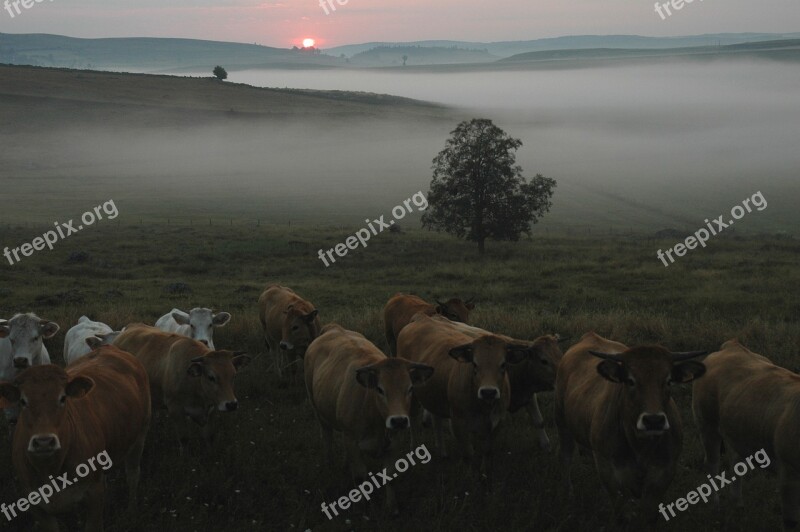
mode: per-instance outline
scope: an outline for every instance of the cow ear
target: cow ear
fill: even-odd
[[[450,356],[460,362],[465,363],[469,363],[473,361],[473,346],[471,343],[455,347],[449,350],[449,356]]]
[[[434,372],[434,368],[430,366],[422,364],[414,364],[410,366],[409,371],[410,377],[413,385],[418,385],[422,384],[432,377]]]
[[[611,382],[618,383],[623,383],[628,381],[629,379],[627,368],[620,362],[612,360],[604,360],[597,365],[597,370],[600,375]]]
[[[377,387],[378,383],[378,373],[377,369],[370,366],[366,366],[356,370],[356,378],[357,382],[366,388],[370,389]]]
[[[86,344],[93,350],[95,350],[102,346],[104,341],[103,339],[97,336],[90,336],[85,339]]]
[[[185,312],[179,311],[174,311],[170,314],[177,324],[182,325],[189,325],[189,316]]]
[[[69,381],[65,390],[66,395],[72,398],[79,398],[85,396],[94,387],[95,383],[91,378],[83,376],[78,376]]]
[[[40,323],[40,328],[43,338],[50,338],[56,334],[59,330],[59,326],[55,323],[51,321],[42,320]]]
[[[251,357],[244,353],[237,352],[233,358],[232,363],[237,370],[238,370],[246,366],[251,361]]]
[[[703,363],[696,361],[686,361],[673,365],[671,376],[671,381],[675,383],[688,383],[700,377],[705,374],[706,368]]]
[[[0,338],[4,338],[8,336],[10,332],[10,329],[6,320],[0,320]]]
[[[227,312],[221,312],[214,315],[212,319],[213,326],[221,327],[225,325],[229,322],[231,318],[231,314]]]
[[[4,398],[8,401],[12,403],[16,403],[20,398],[21,394],[19,388],[11,383],[7,382],[2,382],[0,385],[0,397]]]
[[[316,309],[309,313],[305,316],[305,320],[310,323],[311,322],[316,318],[318,314],[318,310]]]
[[[518,364],[525,360],[530,355],[533,353],[533,348],[525,345],[518,345],[512,344],[507,346],[505,360],[509,364]]]
[[[204,366],[202,362],[197,361],[193,361],[187,369],[187,375],[191,377],[201,377],[204,373]]]

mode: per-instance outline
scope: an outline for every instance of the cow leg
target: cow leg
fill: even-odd
[[[320,434],[323,441],[323,445],[325,450],[326,458],[330,468],[333,470],[335,466],[334,456],[333,451],[333,432],[331,428],[327,427],[320,422]]]
[[[428,411],[429,410],[423,409],[422,421],[422,425],[426,427],[430,427],[432,423],[432,414]]]
[[[86,518],[85,532],[103,532],[103,517],[105,497],[105,482],[103,477],[101,476],[99,481],[93,484],[89,489],[85,500],[87,513]]]
[[[538,404],[537,395],[534,394],[530,403],[526,407],[526,409],[531,418],[532,423],[535,429],[539,446],[542,450],[551,451],[551,444],[544,427],[544,420]]]
[[[790,472],[786,470],[789,466],[785,464],[781,464],[780,473],[780,486],[784,527],[785,530],[796,530],[800,524],[800,472]]]
[[[570,431],[561,423],[557,423],[559,435],[559,455],[563,478],[563,485],[566,489],[569,495],[573,496],[573,487],[571,479],[571,466],[575,450],[575,441]]]
[[[137,440],[130,449],[127,455],[125,464],[126,474],[126,478],[129,490],[129,499],[128,510],[131,512],[135,511],[137,504],[137,498],[138,486],[140,478],[140,464],[146,437],[147,429],[144,429]]]
[[[471,461],[474,455],[474,449],[470,432],[469,430],[468,421],[460,417],[450,417],[451,432],[452,432],[457,445],[460,449],[462,458],[467,462]]]
[[[183,446],[188,442],[190,431],[190,420],[184,411],[183,408],[176,404],[172,404],[167,406],[169,416],[176,430],[181,450],[182,453]]]
[[[707,473],[713,477],[719,473],[720,465],[720,457],[722,440],[719,434],[715,428],[702,426],[700,432],[700,434],[704,449],[704,467]],[[717,506],[720,500],[718,491],[715,490],[712,494],[712,499]]]
[[[742,494],[742,484],[745,479],[737,477],[736,481],[729,486],[732,500],[735,501],[737,506],[744,507],[744,504]],[[732,445],[726,445],[726,449],[728,456],[729,471],[728,478],[729,478],[733,475],[734,467],[741,457],[734,451]]]
[[[437,415],[431,414],[435,433],[435,443],[437,450],[441,458],[447,458],[447,452],[444,441],[443,432],[443,427],[444,419]]]

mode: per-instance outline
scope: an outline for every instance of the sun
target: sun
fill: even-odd
[[[306,38],[302,40],[303,47],[308,48],[313,47],[315,44],[315,40],[311,38]]]

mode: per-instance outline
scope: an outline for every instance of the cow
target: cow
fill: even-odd
[[[12,381],[19,371],[35,365],[50,364],[49,353],[42,340],[51,338],[59,331],[59,326],[54,322],[40,318],[32,313],[14,315],[10,320],[0,320],[0,381]],[[8,422],[12,425],[17,421],[18,407],[13,404],[4,408],[4,413]]]
[[[87,354],[103,345],[111,345],[121,331],[115,331],[105,323],[93,321],[84,315],[80,317],[77,324],[68,330],[65,337],[64,348],[63,354],[65,363],[68,365],[82,356]]]
[[[13,467],[23,492],[30,493],[31,510],[41,530],[56,531],[60,528],[55,516],[85,507],[85,531],[98,532],[103,530],[105,472],[114,464],[124,463],[129,490],[129,512],[135,509],[141,457],[151,418],[150,393],[146,371],[135,357],[112,346],[103,346],[64,369],[50,364],[34,366],[23,371],[11,382],[0,383],[0,394],[6,400],[20,406],[20,413],[12,444]],[[56,477],[62,477],[58,490],[52,490]]]
[[[751,454],[766,453],[766,460],[758,460],[761,467],[769,466],[778,472],[781,495],[784,528],[795,530],[800,522],[800,375],[772,363],[767,357],[754,353],[734,339],[724,343],[718,351],[703,360],[708,373],[694,384],[692,402],[694,418],[699,429],[705,452],[705,465],[711,475],[719,474],[720,450],[722,442],[728,455],[731,471],[738,458],[746,457],[753,469]],[[733,497],[741,503],[741,481],[733,483]],[[716,491],[713,498],[718,501]]]
[[[312,303],[304,299],[289,288],[278,285],[269,285],[258,299],[260,321],[264,332],[265,341],[271,354],[274,358],[278,375],[282,377],[287,364],[291,364],[290,373],[294,375],[300,373],[297,369],[301,363],[307,348],[320,333],[321,326],[317,310]]]
[[[469,461],[473,458],[475,443],[480,445],[481,460],[472,464],[484,473],[491,488],[491,464],[492,444],[498,424],[510,405],[509,379],[507,373],[508,366],[521,363],[535,351],[531,347],[490,334],[475,338],[456,329],[442,320],[418,313],[401,332],[397,340],[398,356],[414,362],[428,365],[434,368],[433,376],[426,384],[415,391],[415,397],[433,417],[438,453],[443,457],[447,455],[442,435],[443,419],[450,419],[452,431],[464,459]]]
[[[238,370],[250,363],[250,357],[243,353],[224,350],[211,350],[205,344],[178,334],[164,332],[156,328],[142,324],[134,324],[128,326],[113,344],[132,354],[143,363],[149,377],[153,405],[166,407],[178,430],[181,442],[185,441],[189,434],[189,423],[183,422],[188,418],[201,427],[206,440],[214,439],[216,427],[210,415],[214,411],[231,412],[237,409],[238,403],[234,393],[234,378]]]
[[[560,456],[568,490],[573,493],[569,471],[576,444],[592,452],[599,475],[612,500],[615,517],[622,518],[623,503],[630,495],[641,500],[638,518],[653,523],[659,518],[655,507],[661,501],[675,474],[682,445],[682,423],[680,414],[671,396],[672,384],[688,383],[704,374],[705,366],[700,362],[689,359],[708,353],[704,351],[673,353],[660,346],[640,346],[631,348],[591,332],[585,335],[565,353],[558,367],[555,394],[555,419],[561,442]]]
[[[420,312],[430,316],[439,314],[452,321],[467,323],[470,311],[476,308],[471,298],[466,301],[454,297],[443,303],[437,300],[435,305],[429,303],[417,296],[397,293],[388,300],[383,310],[385,333],[392,355],[397,355],[397,338],[400,332],[411,320],[414,315]]]
[[[538,392],[552,391],[554,388],[557,366],[563,355],[558,343],[564,341],[557,335],[547,335],[541,336],[532,341],[519,340],[500,334],[494,334],[510,343],[529,345],[532,349],[530,355],[521,363],[508,366],[508,374],[510,389],[510,400],[508,410],[512,415],[523,408],[528,412],[535,430],[539,447],[544,450],[549,451],[551,446],[549,438],[544,428],[544,419],[540,410],[537,396]],[[474,338],[494,333],[476,327],[448,320],[440,316],[435,316],[431,318],[440,322]]]
[[[304,378],[309,399],[319,423],[328,461],[333,468],[332,440],[334,430],[343,434],[351,472],[356,482],[363,481],[368,473],[361,452],[383,456],[387,470],[392,471],[400,449],[402,437],[410,430],[411,392],[430,378],[434,371],[432,367],[399,358],[390,358],[362,335],[332,323],[326,325],[308,348],[304,361]],[[393,515],[398,512],[393,486],[386,486],[386,505]]]
[[[230,321],[231,315],[227,312],[214,313],[210,308],[193,308],[188,313],[174,307],[172,310],[158,319],[155,326],[164,332],[175,333],[191,338],[207,345],[209,349],[214,350],[213,331],[214,327],[223,327]]]

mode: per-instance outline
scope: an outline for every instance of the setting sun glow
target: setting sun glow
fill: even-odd
[[[305,38],[302,43],[303,45],[303,47],[308,48],[313,47],[315,44],[315,40],[310,38]]]

